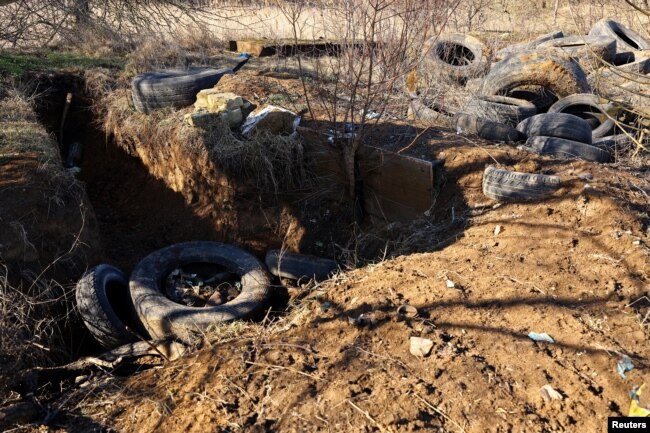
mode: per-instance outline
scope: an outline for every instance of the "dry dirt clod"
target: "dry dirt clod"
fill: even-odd
[[[562,394],[555,390],[551,385],[547,384],[540,389],[540,394],[544,400],[545,402],[549,402],[553,400],[563,400],[563,398]]]
[[[433,347],[433,341],[429,339],[418,337],[410,337],[410,353],[415,356],[420,357],[425,357],[430,354]]]

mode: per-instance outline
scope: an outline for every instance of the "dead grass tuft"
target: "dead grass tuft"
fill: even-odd
[[[147,115],[135,111],[130,100],[130,90],[117,90],[104,99],[100,106],[103,113],[103,128],[114,137],[117,143],[131,154],[140,156],[147,164],[175,152],[182,152],[185,156],[194,155],[199,159],[207,159],[212,162],[213,168],[236,180],[252,180],[260,192],[276,194],[303,188],[308,179],[301,141],[297,137],[275,135],[262,131],[245,140],[223,123],[217,123],[205,130],[192,127],[184,123],[183,116],[191,110],[159,110]],[[151,147],[168,148],[162,152]]]

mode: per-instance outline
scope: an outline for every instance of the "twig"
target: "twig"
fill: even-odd
[[[434,411],[448,421],[458,428],[460,432],[465,433],[467,433],[466,432],[463,427],[458,424],[457,422],[452,419],[439,409],[436,407],[427,402],[426,400],[421,397],[416,393],[411,393],[412,395],[422,402],[429,408]]]
[[[362,414],[369,420],[377,427],[378,427],[381,432],[391,432],[391,430],[385,427],[379,423],[373,418],[370,415],[367,411],[365,411],[348,399],[347,402],[349,404],[356,410],[360,413]]]

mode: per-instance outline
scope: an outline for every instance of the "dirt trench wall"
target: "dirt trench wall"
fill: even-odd
[[[162,111],[147,115],[136,112],[132,107],[129,90],[117,90],[102,97],[97,103],[103,129],[114,138],[116,144],[130,154],[139,158],[144,164],[151,175],[164,181],[169,188],[181,194],[197,216],[213,224],[216,240],[235,243],[260,253],[270,248],[277,248],[283,244],[292,250],[299,251],[304,231],[296,210],[291,208],[291,203],[273,194],[261,194],[254,182],[243,173],[239,176],[235,173],[226,174],[215,160],[214,147],[219,145],[219,136],[206,137],[206,133],[183,123],[183,116],[186,111]]]
[[[101,254],[94,213],[83,188],[73,175],[64,169],[57,146],[37,119],[32,107],[18,95],[0,100],[0,263],[8,268],[8,275],[12,283],[20,284],[25,274],[54,279],[61,283],[73,282],[84,272],[89,264],[97,261]]]

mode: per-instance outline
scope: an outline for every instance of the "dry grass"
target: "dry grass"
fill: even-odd
[[[302,189],[308,180],[301,141],[298,137],[273,135],[263,131],[257,132],[249,138],[243,138],[224,123],[216,123],[207,129],[193,128],[183,121],[184,114],[191,112],[192,108],[176,111],[169,109],[158,110],[148,115],[136,112],[132,104],[129,90],[119,90],[104,95],[96,106],[105,130],[113,136],[118,144],[132,154],[138,155],[138,147],[165,146],[184,149],[182,153],[208,156],[216,168],[232,179],[253,180],[261,193],[277,193]],[[105,76],[100,74],[89,80],[91,87],[99,87],[101,92],[106,89]]]

